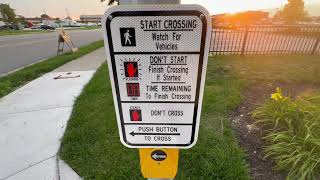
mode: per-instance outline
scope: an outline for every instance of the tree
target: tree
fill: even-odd
[[[17,22],[23,24],[23,25],[27,24],[27,21],[24,19],[26,18],[20,15],[18,16],[20,17],[16,18],[16,20]]]
[[[282,11],[281,15],[283,19],[284,20],[289,24],[293,24],[297,22],[298,21],[304,20],[306,18],[307,14],[304,9],[304,1],[302,0],[288,0],[288,2],[284,7]]]
[[[282,10],[280,10],[278,9],[273,17],[273,20],[277,21],[282,20],[283,17]]]
[[[42,18],[40,19],[46,19],[51,17],[46,14],[42,14],[40,17]]]
[[[8,4],[4,4],[0,3],[0,13],[1,13],[3,17],[3,21],[6,23],[16,23],[16,15],[14,11],[15,10],[11,8]]]

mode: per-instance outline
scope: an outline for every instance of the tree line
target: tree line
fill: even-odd
[[[294,24],[298,22],[299,21],[304,21],[308,19],[308,13],[305,9],[305,5],[303,0],[288,0],[288,3],[280,10],[275,14],[273,18],[276,20],[282,20],[286,22],[288,24]]]

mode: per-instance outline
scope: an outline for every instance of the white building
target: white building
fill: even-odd
[[[80,27],[80,24],[78,23],[74,20],[73,20],[66,18],[67,19],[63,19],[61,25],[64,27]]]
[[[54,18],[43,18],[42,20],[42,24],[53,26],[56,26],[56,21],[58,21]]]

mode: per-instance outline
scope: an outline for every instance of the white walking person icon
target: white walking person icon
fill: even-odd
[[[131,45],[131,41],[130,38],[132,37],[129,32],[129,31],[128,29],[126,33],[124,33],[125,40],[125,44],[126,46],[128,42],[130,46]]]

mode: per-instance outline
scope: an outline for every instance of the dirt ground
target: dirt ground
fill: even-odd
[[[250,112],[251,112],[260,105],[266,100],[270,98],[270,94],[275,92],[276,87],[280,87],[283,91],[286,96],[293,97],[299,96],[301,94],[315,89],[319,89],[320,85],[301,84],[274,82],[258,82],[260,83],[253,84],[249,86],[245,93],[245,99],[243,103],[229,116],[231,120],[237,136],[238,141],[242,148],[246,151],[247,157],[247,161],[250,167],[250,175],[252,179],[257,180],[283,180],[286,176],[286,172],[279,172],[274,169],[274,162],[270,159],[263,159],[264,155],[262,151],[264,144],[262,137],[263,130],[255,125],[253,125],[254,120],[251,117]]]

